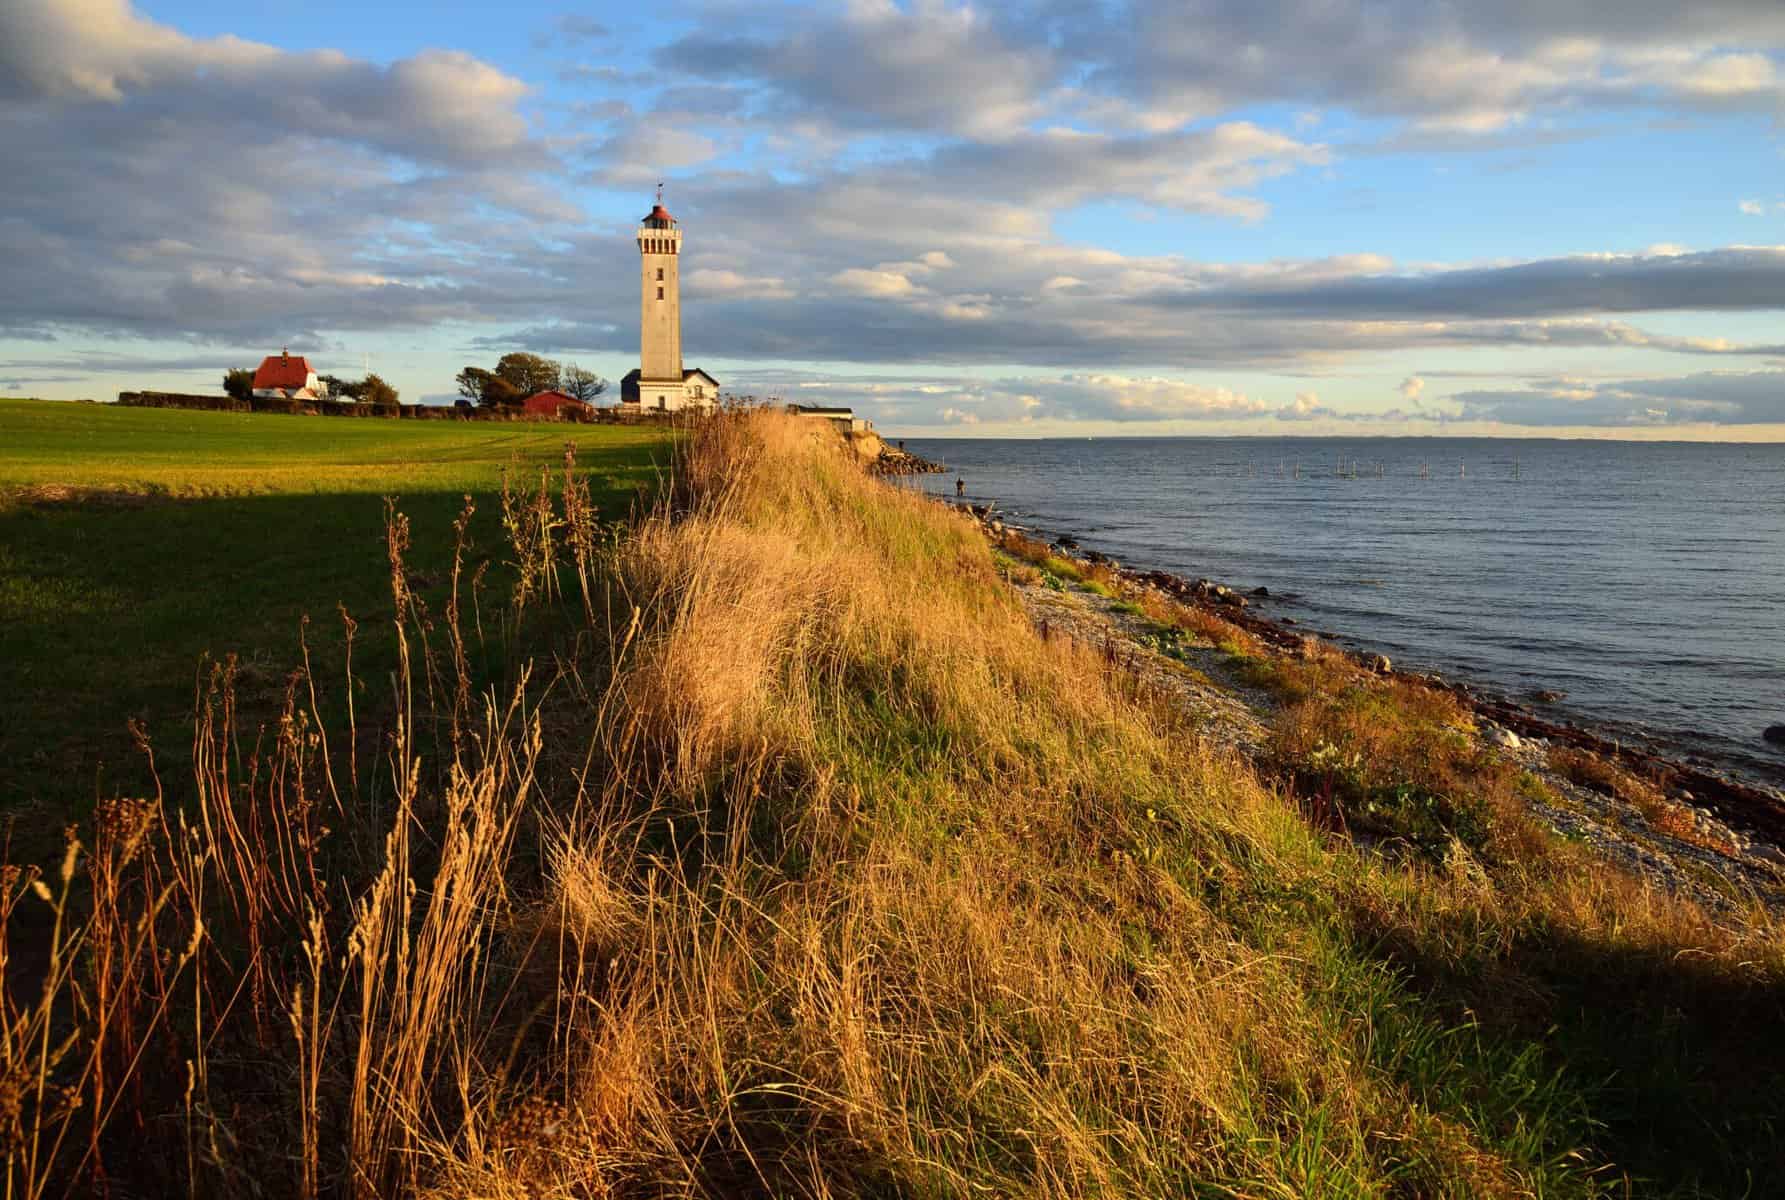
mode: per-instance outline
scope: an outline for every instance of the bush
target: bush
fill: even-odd
[[[242,412],[251,410],[252,401],[229,396],[183,394],[156,392],[121,392],[118,397],[118,405],[128,407],[163,408],[178,408],[205,411],[227,411]]]

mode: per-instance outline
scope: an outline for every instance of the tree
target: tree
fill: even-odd
[[[561,373],[561,387],[568,394],[586,403],[591,403],[607,390],[608,382],[573,363],[566,366]]]
[[[491,374],[484,394],[480,402],[486,407],[497,407],[517,405],[525,398],[517,388],[500,375]]]
[[[243,368],[226,369],[223,376],[223,390],[230,396],[239,400],[245,400],[251,398],[254,371]]]
[[[559,387],[561,371],[558,362],[525,352],[513,352],[503,356],[498,362],[494,373],[503,379],[523,398]]]
[[[325,374],[319,376],[319,383],[325,388],[329,397],[337,398],[359,399],[363,384],[331,375]]]
[[[468,365],[455,376],[455,381],[462,399],[469,403],[473,402],[484,407],[493,407],[516,403],[521,399],[521,393],[507,379],[493,372],[477,367]]]
[[[496,377],[491,372],[478,367],[468,365],[454,377],[460,396],[468,402],[482,404],[491,402],[486,399],[489,392],[490,381]]]
[[[360,384],[356,397],[359,402],[383,406],[396,406],[399,402],[399,392],[375,374],[368,374]]]

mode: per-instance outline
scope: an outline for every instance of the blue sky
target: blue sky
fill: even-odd
[[[526,348],[617,378],[637,362],[636,265],[630,233],[660,178],[684,229],[686,355],[737,392],[858,405],[892,433],[1479,433],[1785,439],[1785,7],[1774,0],[1526,0],[1447,6],[1416,0],[1040,0],[1018,4],[899,3],[389,4],[16,0],[0,11],[0,153],[11,169],[0,221],[0,393],[105,398],[124,388],[214,389],[223,369],[288,345],[337,375],[376,369],[412,400],[448,396],[456,370]]]

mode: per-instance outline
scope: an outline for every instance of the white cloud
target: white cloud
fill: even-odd
[[[1467,139],[1493,135],[1549,114],[1571,115],[1598,106],[1626,107],[1633,103],[1688,109],[1739,107],[1762,113],[1776,111],[1783,95],[1773,57],[1785,41],[1785,8],[1739,0],[1713,0],[1689,6],[1641,0],[1571,0],[1556,4],[1435,5],[1419,0],[1226,0],[1186,7],[1175,0],[1135,0],[1120,31],[1098,30],[1096,18],[1087,16],[1081,45],[1092,63],[1087,86],[1096,93],[1120,93],[1149,108],[1206,115],[1255,103],[1306,103],[1406,121],[1413,129]]]
[[[1520,390],[1468,391],[1453,397],[1461,406],[1461,417],[1536,426],[1633,426],[1714,423],[1722,426],[1785,423],[1785,369],[1743,372],[1706,372],[1680,377],[1632,379],[1586,384],[1571,380],[1540,381]]]
[[[299,342],[325,329],[376,328],[526,311],[525,294],[538,291],[539,269],[515,253],[534,235],[577,219],[581,211],[537,178],[557,165],[550,148],[532,136],[517,106],[528,90],[521,81],[463,53],[435,50],[380,66],[333,51],[293,53],[233,38],[195,39],[139,15],[118,0],[23,0],[0,10],[0,88],[6,95],[0,145],[13,179],[0,232],[0,331],[73,330]]]
[[[649,119],[637,121],[603,142],[597,152],[611,182],[645,187],[664,177],[664,173],[703,164],[722,152],[723,147],[716,138],[689,128]]]
[[[1275,415],[1278,419],[1288,421],[1306,421],[1335,416],[1334,410],[1321,404],[1317,393],[1311,392],[1298,392],[1292,402],[1277,409]]]
[[[756,85],[764,115],[782,118],[792,114],[847,126],[887,127],[985,137],[1012,133],[1046,111],[1046,97],[1061,69],[1059,57],[1043,44],[1012,37],[995,17],[973,6],[924,0],[902,7],[889,0],[856,0],[818,10],[764,11],[734,32],[718,19],[665,47],[657,56],[662,66],[702,77],[746,79]]]
[[[1163,377],[1073,373],[1054,377],[1032,377],[1002,381],[986,391],[992,403],[1016,404],[1025,418],[1047,417],[1125,421],[1188,420],[1247,417],[1267,412],[1267,405],[1229,388]]]
[[[785,299],[794,295],[782,278],[771,276],[750,276],[728,269],[699,268],[689,272],[685,279],[685,293],[689,298],[747,296],[762,299]]]
[[[1763,202],[1756,200],[1741,200],[1738,205],[1739,211],[1743,214],[1753,216],[1763,216],[1766,210]]]
[[[989,144],[957,144],[938,150],[922,168],[927,186],[944,186],[963,196],[1002,194],[1057,210],[1096,198],[1129,197],[1166,208],[1253,220],[1265,215],[1269,207],[1243,191],[1302,167],[1329,162],[1330,150],[1245,121],[1229,121],[1210,128],[1146,136],[1119,136],[1061,128],[1018,133]]]
[[[1638,72],[1642,78],[1693,98],[1723,100],[1742,98],[1772,99],[1779,95],[1779,80],[1772,62],[1766,55],[1758,53],[1710,53],[1665,60],[1654,67]]]
[[[916,291],[916,287],[906,275],[895,271],[874,269],[850,268],[830,275],[830,282],[840,290],[856,295],[881,299],[895,298],[911,295]]]

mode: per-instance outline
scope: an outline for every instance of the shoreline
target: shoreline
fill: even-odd
[[[1127,565],[1097,551],[1085,549],[1071,536],[1006,522],[993,503],[979,503],[939,496],[934,499],[969,516],[997,542],[1007,531],[1044,540],[1053,554],[1077,567],[1106,569],[1130,588],[1155,591],[1174,601],[1210,612],[1251,634],[1279,653],[1294,654],[1312,640],[1377,675],[1420,684],[1446,692],[1471,713],[1522,738],[1536,739],[1591,753],[1642,775],[1665,780],[1668,799],[1705,811],[1734,829],[1785,848],[1785,793],[1750,781],[1716,765],[1700,766],[1668,753],[1633,747],[1591,724],[1551,720],[1514,699],[1491,694],[1470,683],[1435,672],[1397,669],[1388,657],[1365,648],[1346,648],[1330,633],[1308,629],[1291,619],[1267,617],[1253,610],[1254,599],[1270,599],[1270,592],[1254,588],[1250,594],[1209,579],[1191,580],[1161,569]]]

